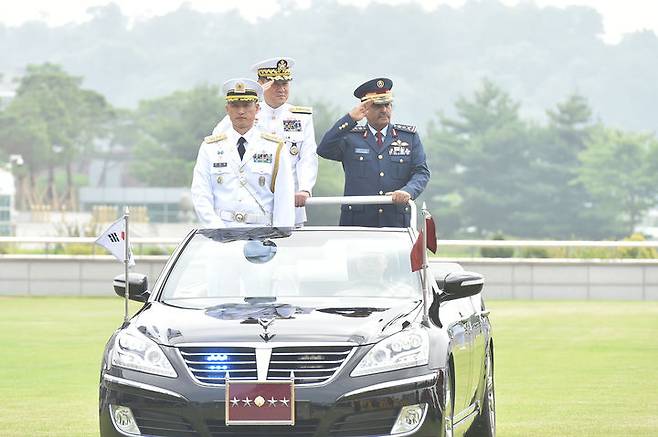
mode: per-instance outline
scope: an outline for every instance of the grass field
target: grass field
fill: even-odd
[[[499,436],[658,436],[658,302],[507,302],[491,302],[496,350],[496,377]],[[48,436],[76,437],[97,435],[97,392],[101,354],[106,340],[122,319],[123,303],[120,299],[70,298],[0,298],[0,435],[5,437]]]

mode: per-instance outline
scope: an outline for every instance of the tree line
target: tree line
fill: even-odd
[[[164,96],[198,83],[220,83],[226,78],[243,76],[255,61],[279,55],[297,58],[295,89],[341,106],[350,105],[354,86],[380,74],[394,79],[395,91],[405,95],[405,101],[396,110],[402,121],[427,124],[436,108],[450,108],[459,95],[470,95],[484,76],[490,78],[516,98],[524,100],[523,113],[540,118],[544,109],[556,104],[556,98],[576,90],[594,103],[598,115],[609,122],[633,129],[658,129],[654,108],[658,95],[658,38],[653,31],[639,31],[625,35],[618,43],[610,44],[603,40],[604,27],[602,17],[593,7],[541,7],[528,0],[509,7],[498,0],[466,1],[460,8],[442,5],[428,11],[417,2],[400,2],[396,5],[328,0],[308,0],[306,9],[286,0],[271,0],[282,8],[271,16],[251,23],[234,10],[220,13],[200,12],[187,5],[162,16],[132,20],[114,3],[88,9],[89,21],[53,27],[36,19],[17,27],[0,25],[0,70],[8,77],[21,75],[25,64],[53,62],[82,77],[90,87],[108,97],[113,105],[135,108],[139,101]]]
[[[582,95],[570,94],[554,107],[547,109],[544,123],[523,116],[521,104],[495,82],[485,79],[471,95],[457,98],[449,115],[439,111],[427,126],[418,126],[433,176],[422,198],[435,214],[442,237],[490,237],[500,234],[522,238],[612,238],[631,234],[647,211],[658,203],[658,142],[653,134],[624,130],[594,120],[592,107]],[[49,204],[57,208],[75,209],[77,187],[88,185],[90,161],[103,161],[100,173],[92,175],[101,186],[108,167],[122,161],[125,168],[123,186],[188,187],[200,143],[224,115],[224,101],[217,86],[207,84],[142,101],[133,109],[115,108],[101,93],[82,87],[83,79],[69,74],[60,66],[48,63],[27,66],[14,98],[0,106],[0,155],[22,154],[25,165],[12,169],[19,182],[19,207],[26,208],[36,204]],[[315,195],[336,195],[342,193],[342,171],[339,164],[322,160]],[[317,142],[343,111],[326,100],[306,100],[313,105]]]

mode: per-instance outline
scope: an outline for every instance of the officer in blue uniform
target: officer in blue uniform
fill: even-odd
[[[423,146],[414,126],[390,123],[392,111],[392,80],[385,78],[376,78],[362,84],[354,92],[354,96],[362,100],[351,112],[339,119],[331,129],[327,131],[317,149],[318,155],[324,158],[342,162],[345,174],[344,196],[391,195],[394,205],[359,205],[347,204],[341,206],[340,226],[392,227],[408,227],[410,223],[410,212],[406,202],[410,199],[416,199],[427,185],[430,175]],[[357,125],[364,118],[368,119],[366,125]]]

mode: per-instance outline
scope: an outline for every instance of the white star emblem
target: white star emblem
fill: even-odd
[[[251,402],[253,402],[247,397],[241,402],[243,402],[245,407],[250,406],[251,406]]]
[[[271,405],[269,406],[275,407],[277,402],[278,402],[277,400],[272,397],[272,398],[268,400],[268,403]]]
[[[235,397],[230,401],[232,405],[232,407],[234,407],[238,406],[240,401]]]
[[[288,407],[288,404],[289,400],[284,397],[280,402],[287,407]]]

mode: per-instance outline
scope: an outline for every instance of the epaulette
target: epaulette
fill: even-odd
[[[312,107],[300,106],[291,106],[289,110],[293,113],[310,114],[312,114]]]
[[[394,128],[398,130],[410,133],[416,133],[416,126],[401,124],[394,124]]]
[[[351,132],[362,132],[366,130],[366,126],[364,125],[358,125],[351,129]]]
[[[204,137],[204,142],[208,144],[218,142],[223,140],[227,138],[226,134],[222,133],[221,134],[217,134]]]
[[[261,137],[267,140],[277,143],[282,143],[284,140],[275,135],[269,133],[265,133],[265,132],[261,134]]]

